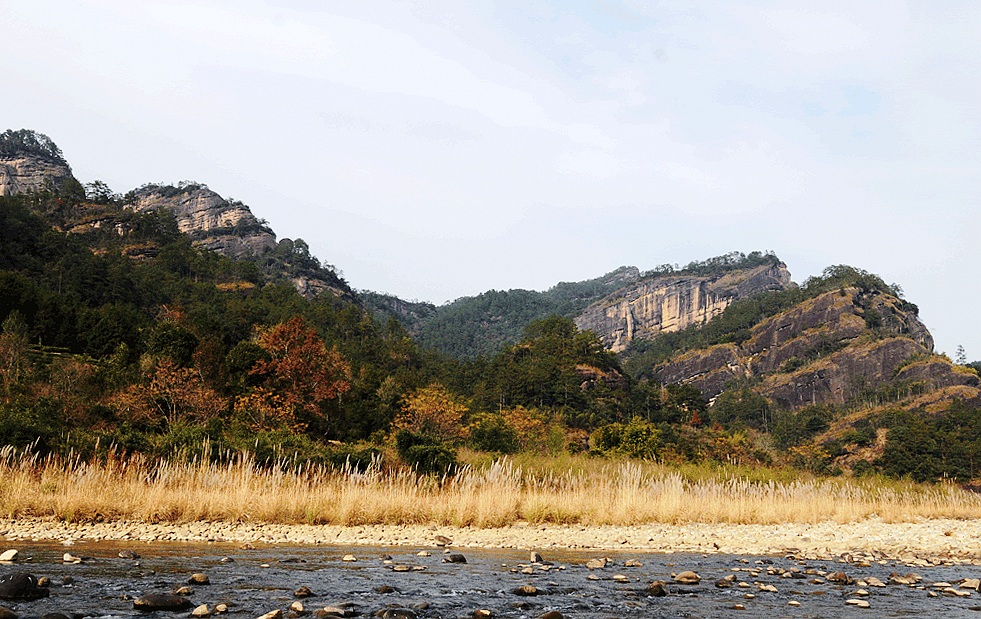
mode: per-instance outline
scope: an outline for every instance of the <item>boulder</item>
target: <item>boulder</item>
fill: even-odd
[[[146,594],[135,599],[133,603],[135,609],[146,611],[181,611],[191,607],[191,602],[187,598],[173,594]]]
[[[700,581],[700,576],[695,572],[688,570],[689,571],[684,571],[674,575],[673,579],[675,583],[686,585],[697,585]]]
[[[33,600],[49,596],[49,590],[39,586],[38,580],[34,575],[26,573],[15,573],[0,576],[0,599],[7,600]]]
[[[649,596],[656,597],[663,597],[668,595],[668,591],[665,582],[659,580],[651,583],[645,588],[644,593]]]
[[[468,563],[464,555],[457,553],[452,553],[443,557],[442,561],[445,563],[456,563],[463,564]]]
[[[19,553],[19,551],[15,549],[9,549],[0,554],[0,562],[11,562],[16,561]]]

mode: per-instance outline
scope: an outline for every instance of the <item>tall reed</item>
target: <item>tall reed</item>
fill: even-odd
[[[433,524],[480,527],[502,527],[519,521],[603,525],[695,522],[765,524],[826,521],[853,522],[876,516],[891,523],[929,518],[981,518],[981,498],[951,485],[923,485],[877,479],[767,479],[726,469],[694,471],[636,462],[609,463],[584,458],[560,467],[520,465],[503,458],[487,466],[464,466],[456,475],[440,478],[420,477],[405,469],[385,468],[376,462],[363,471],[319,465],[297,465],[285,459],[269,464],[258,464],[248,452],[228,457],[217,463],[206,460],[150,460],[138,455],[124,457],[114,453],[91,461],[75,457],[40,456],[7,447],[0,449],[0,515],[10,518],[26,516],[51,517],[68,521],[128,519],[150,522],[216,521],[355,525],[370,524]]]

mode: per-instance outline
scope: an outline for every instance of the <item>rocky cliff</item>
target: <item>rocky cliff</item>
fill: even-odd
[[[185,183],[177,186],[148,185],[131,192],[127,197],[127,206],[138,212],[156,211],[162,208],[175,216],[179,230],[189,235],[197,246],[235,258],[260,255],[276,246],[276,237],[268,227],[254,216],[248,206],[240,202],[226,200],[205,185]]]
[[[748,339],[738,344],[727,343],[687,352],[655,367],[650,375],[659,382],[689,384],[699,389],[707,399],[715,399],[733,379],[748,379],[758,385],[757,390],[781,409],[816,404],[842,404],[890,385],[917,383],[929,389],[977,383],[977,377],[955,372],[950,363],[932,355],[933,339],[908,304],[890,294],[851,287],[822,294],[762,321],[752,328]],[[921,359],[933,359],[932,363],[912,362]]]
[[[608,348],[616,352],[622,351],[635,339],[650,338],[660,333],[677,331],[692,325],[701,325],[720,314],[734,301],[772,290],[782,290],[793,285],[785,265],[781,263],[763,265],[707,275],[668,274],[643,277],[588,307],[574,318],[580,330],[590,330],[599,335]]]
[[[8,196],[45,191],[54,191],[68,182],[74,180],[69,166],[63,163],[26,155],[4,156],[0,155],[0,196]]]

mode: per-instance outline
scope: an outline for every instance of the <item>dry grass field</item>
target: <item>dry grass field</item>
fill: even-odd
[[[981,519],[981,497],[951,485],[921,485],[881,479],[814,478],[779,470],[706,467],[670,468],[651,463],[607,461],[578,456],[474,462],[450,478],[420,478],[410,471],[374,466],[363,472],[318,466],[291,466],[288,461],[262,467],[245,453],[220,464],[197,461],[149,461],[140,457],[109,456],[94,460],[37,456],[4,447],[0,452],[0,518],[51,517],[71,523],[119,519],[153,522],[211,521],[349,525],[384,524],[428,524],[490,528],[519,522],[596,525],[616,525],[700,523],[753,524],[855,522],[875,517],[885,522],[912,522],[930,518]]]

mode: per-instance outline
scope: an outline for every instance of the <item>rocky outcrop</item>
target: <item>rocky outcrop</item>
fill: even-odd
[[[702,325],[721,313],[734,301],[768,291],[785,289],[793,285],[784,264],[767,264],[752,268],[735,270],[706,276],[673,274],[644,277],[589,306],[574,319],[581,330],[590,330],[597,334],[608,348],[616,352],[622,351],[635,339],[650,338],[660,333],[677,331],[693,325]]]
[[[175,215],[179,230],[191,237],[196,246],[234,258],[242,258],[250,255],[257,256],[276,246],[276,237],[266,225],[258,220],[246,205],[240,202],[226,200],[203,184],[183,184],[177,187],[154,185],[149,185],[136,190],[128,196],[128,207],[139,212],[148,212],[163,209]]]
[[[899,367],[912,356],[925,353],[923,346],[912,340],[902,337],[895,337],[866,344],[855,344],[794,372],[770,375],[765,379],[762,391],[780,408],[795,408],[808,405],[829,403],[842,404],[866,391],[892,382]]]
[[[29,155],[16,155],[10,156],[0,155],[0,196],[9,196],[47,191],[56,191],[66,183],[74,181],[71,170],[67,164],[51,159],[42,158]]]
[[[651,377],[662,383],[681,383],[695,386],[709,400],[718,396],[732,379],[759,379],[759,391],[781,408],[794,408],[812,404],[843,403],[868,391],[899,381],[927,382],[932,387],[971,384],[971,375],[954,376],[949,363],[910,364],[911,359],[930,358],[934,341],[925,326],[920,322],[913,307],[895,296],[880,292],[848,288],[819,295],[757,324],[743,343],[720,345],[687,352],[654,368]]]

